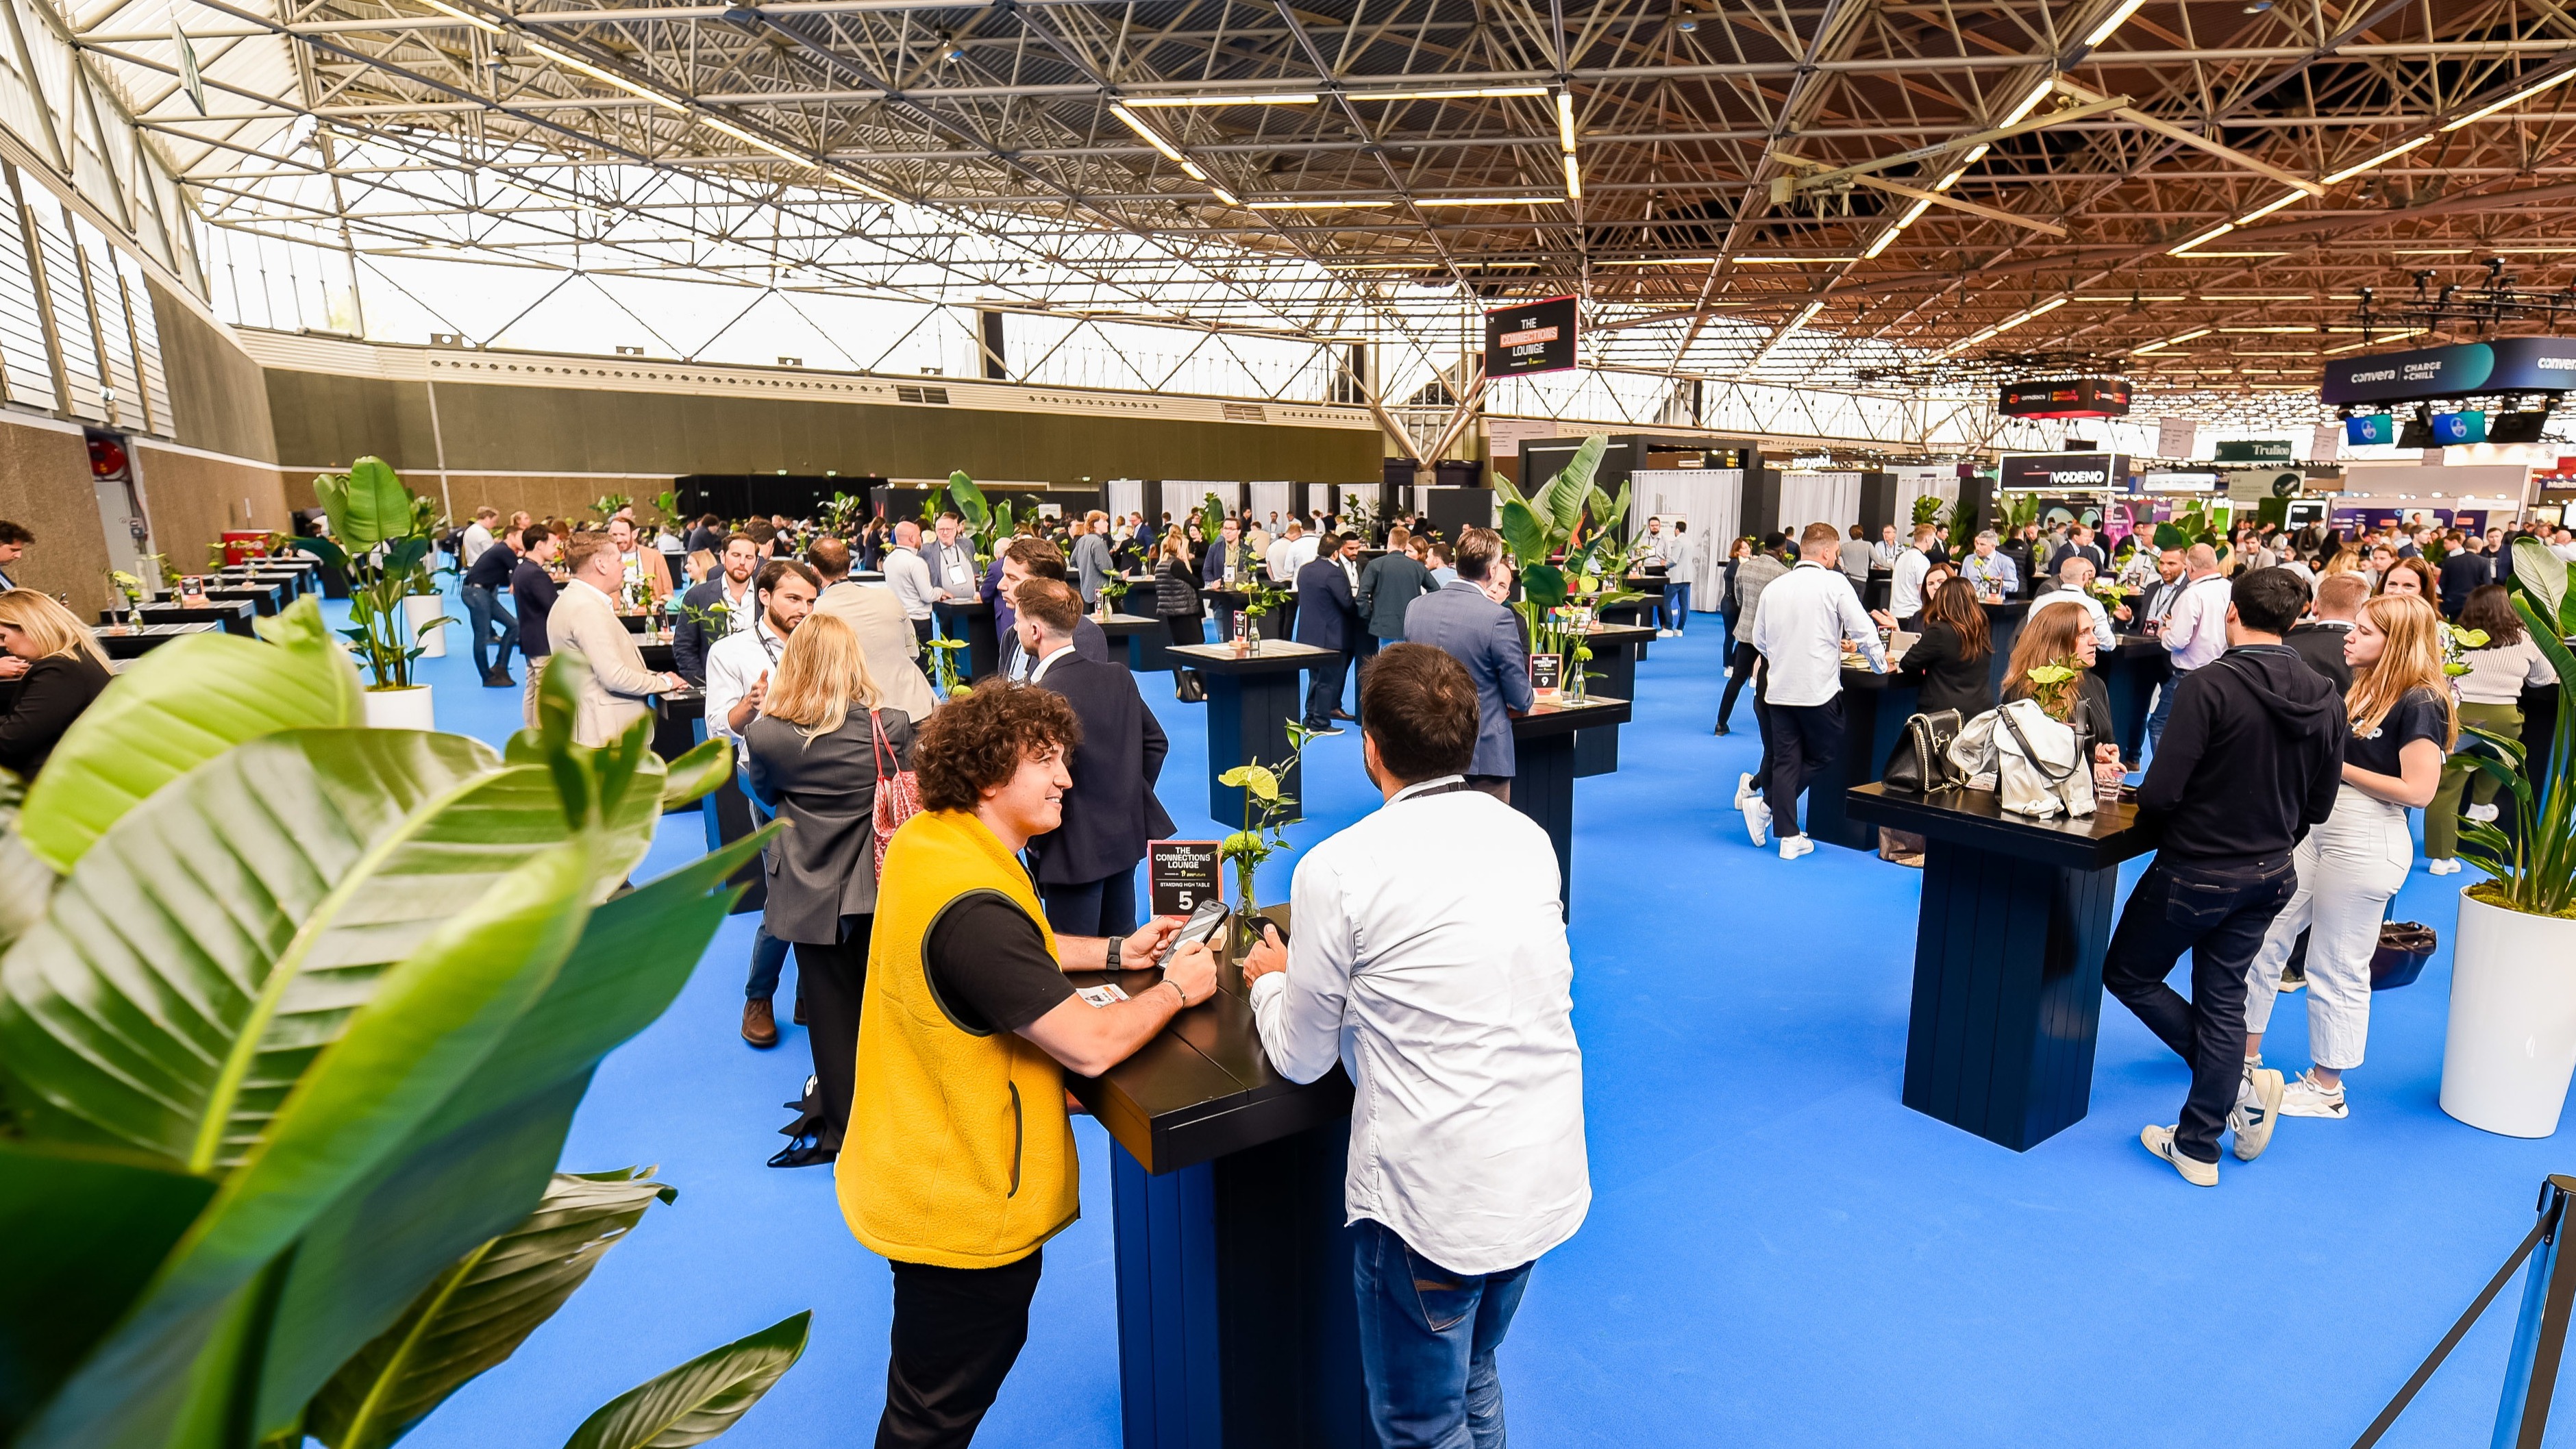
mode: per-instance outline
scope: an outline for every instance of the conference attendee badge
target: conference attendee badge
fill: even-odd
[[[1167,840],[1148,842],[1150,908],[1153,916],[1188,916],[1204,902],[1221,899],[1219,843],[1213,840]]]

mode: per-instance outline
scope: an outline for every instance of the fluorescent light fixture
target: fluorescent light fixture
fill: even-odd
[[[501,26],[486,18],[458,6],[447,3],[443,0],[421,0],[425,5],[438,12],[463,21],[496,35],[508,33]]]
[[[1212,182],[1212,178],[1201,168],[1193,162],[1187,159],[1179,159],[1178,163],[1181,170],[1191,178],[1203,182]]]
[[[2383,333],[2372,339],[2325,350],[2322,355],[2332,356],[2382,344],[2387,342],[2423,334],[2427,329],[2419,328]]]
[[[1187,161],[1185,157],[1173,144],[1131,112],[1124,104],[1113,103],[1108,108],[1112,114],[1136,134],[1168,159],[1178,163]]]
[[[1826,304],[1822,298],[1810,302],[1796,317],[1783,327],[1772,343],[1775,347],[1803,328],[1823,310]]]
[[[2228,259],[2269,259],[2290,255],[2285,251],[2255,250],[2246,251],[2196,251],[2185,254],[2190,257],[2199,258]]]
[[[2026,117],[2054,88],[2055,76],[2051,74],[2042,77],[2027,95],[2005,115],[1999,123],[1999,127],[2008,127],[2016,124]]]
[[[1234,194],[1221,186],[1211,184],[1211,191],[1217,199],[1229,206],[1241,207],[1242,203]]]
[[[799,154],[775,142],[768,140],[724,119],[701,112],[693,114],[698,121],[726,135],[798,165],[813,168],[818,164],[813,158]]]
[[[1914,223],[1933,205],[1929,198],[1917,198],[1907,212],[1895,223],[1896,228],[1901,231]]]
[[[2070,298],[2059,296],[2015,315],[1945,349],[1941,355],[1948,356],[1966,350],[2047,314],[2064,305]]]
[[[2222,224],[2168,250],[2166,255],[2178,256],[2187,254],[2194,248],[2219,238],[2237,229],[2234,222]]]
[[[2481,120],[2501,110],[2576,77],[2576,70],[2565,70],[2447,123],[2440,128],[2443,133],[2454,131]]]
[[[2222,334],[2260,334],[2283,335],[2313,334],[2315,328],[2306,326],[2223,326],[2216,329]]]
[[[1951,171],[1936,183],[1932,189],[1937,192],[1946,192],[1964,176],[1967,168],[1963,165]]]
[[[1401,204],[1393,198],[1361,198],[1357,199],[1293,199],[1256,201],[1249,203],[1247,209],[1259,211],[1268,210],[1282,211],[1386,208]]]
[[[1874,260],[1893,242],[1903,229],[1897,226],[1890,226],[1882,229],[1879,233],[1860,255],[1860,260]]]
[[[1230,107],[1234,106],[1311,104],[1320,100],[1319,94],[1311,92],[1282,92],[1275,93],[1198,96],[1139,96],[1122,98],[1122,105],[1135,108]]]
[[[1551,89],[1544,85],[1509,85],[1465,88],[1441,88],[1370,92],[1354,91],[1343,93],[1352,101],[1387,101],[1391,102],[1444,99],[1489,98],[1548,95]]]
[[[2145,0],[2122,0],[2122,4],[2085,38],[2084,44],[2089,47],[2101,45],[2105,41],[2142,6]]]
[[[2382,165],[2425,144],[2433,138],[2431,133],[2400,144],[2370,159],[2346,168],[2323,178],[2324,184],[2334,185]]]
[[[1801,265],[1817,263],[1841,263],[1854,261],[1860,258],[1849,256],[1831,256],[1739,255],[1734,260],[1740,265]]]
[[[2208,327],[2202,327],[2156,342],[2132,349],[2131,356],[2147,355],[2209,335],[2213,329]]]
[[[1569,201],[1580,200],[1582,196],[1582,189],[1577,157],[1569,151],[1562,156],[1563,169],[1565,181],[1566,197]]]
[[[2306,193],[2294,189],[2280,197],[2235,219],[2234,226],[2244,226],[2304,198]]]
[[[1605,267],[1692,266],[1714,265],[1717,259],[1713,257],[1678,257],[1659,259],[1607,259],[1594,264]],[[1744,258],[1738,257],[1737,261],[1742,262]]]
[[[582,74],[604,82],[671,110],[684,112],[687,108],[682,102],[638,82],[605,69],[533,38],[523,41],[530,51]]]
[[[1561,149],[1569,155],[1576,149],[1573,101],[1570,91],[1559,91],[1555,97]]]
[[[1451,197],[1416,198],[1414,204],[1421,207],[1464,207],[1560,204],[1565,198],[1549,195],[1520,195],[1513,196]]]

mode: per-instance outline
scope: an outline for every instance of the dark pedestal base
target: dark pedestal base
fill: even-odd
[[[2145,726],[2157,687],[2171,677],[2169,656],[2156,641],[2122,634],[2120,649],[2096,665],[2104,682],[2113,718],[2115,737],[2124,760],[2136,761],[2142,757],[2145,740]]]
[[[1339,1119],[1161,1176],[1150,1175],[1124,1147],[1112,1149],[1123,1439],[1127,1449],[1360,1449],[1373,1444],[1358,1353],[1350,1231],[1343,1226],[1343,1177],[1349,1122]]]
[[[1208,765],[1209,807],[1213,819],[1234,825],[1243,819],[1243,791],[1219,780],[1226,771],[1255,759],[1274,766],[1288,759],[1291,749],[1287,723],[1302,714],[1305,679],[1304,670],[1292,667],[1270,672],[1234,673],[1206,670],[1202,676],[1207,693],[1209,753]],[[1300,772],[1292,769],[1281,781],[1282,792],[1294,799],[1302,796]]]
[[[1578,776],[1576,733],[1567,732],[1516,741],[1516,769],[1510,801],[1513,807],[1546,829],[1559,865],[1561,898],[1570,913],[1570,877],[1574,783]]]
[[[1643,648],[1651,639],[1651,630],[1619,629],[1594,633],[1588,641],[1594,655],[1587,668],[1597,677],[1589,681],[1587,692],[1634,700],[1637,666]],[[1619,728],[1614,725],[1583,729],[1576,734],[1576,776],[1585,777],[1615,772],[1619,764]]]
[[[2086,1116],[2102,999],[2102,964],[2112,924],[2117,867],[2093,869],[2048,864],[1935,838],[1926,853],[1903,1095],[1904,1105],[2017,1151],[2026,1150]]]
[[[1864,670],[1845,670],[1843,676],[1843,731],[1835,760],[1815,775],[1802,802],[1803,822],[1811,839],[1857,850],[1876,850],[1877,826],[1850,818],[1845,809],[1845,789],[1878,780],[1908,720],[1917,710],[1919,692],[1914,686],[1887,682],[1887,678]]]
[[[953,639],[963,638],[968,645],[963,663],[969,680],[982,679],[994,673],[999,667],[998,635],[992,605],[978,601],[970,603],[933,603],[935,625],[941,636]]]

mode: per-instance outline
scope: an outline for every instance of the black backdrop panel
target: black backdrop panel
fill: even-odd
[[[781,514],[793,519],[817,516],[823,503],[836,494],[847,493],[862,496],[885,482],[884,478],[859,475],[805,475],[749,474],[745,475],[687,475],[675,479],[676,504],[681,515],[694,516],[712,512],[730,521]]]
[[[1431,528],[1443,539],[1454,544],[1465,527],[1492,527],[1495,515],[1494,490],[1487,488],[1435,487],[1423,490],[1426,501],[1425,512]]]

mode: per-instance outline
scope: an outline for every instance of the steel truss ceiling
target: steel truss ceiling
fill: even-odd
[[[337,244],[363,255],[479,256],[604,274],[719,276],[858,295],[1395,345],[1453,364],[1474,308],[1496,297],[1581,294],[1600,364],[1654,374],[1841,388],[1982,392],[1986,359],[2009,350],[2129,371],[2147,392],[2199,399],[2310,387],[2321,357],[2362,346],[2354,299],[2425,268],[2466,283],[2501,255],[2522,287],[2567,286],[2575,162],[2576,21],[2550,0],[2217,0],[1946,0],[1713,5],[1707,0],[1008,0],[944,7],[885,0],[603,6],[574,0],[4,0],[76,45],[215,226]],[[204,80],[191,94],[174,20]]]

